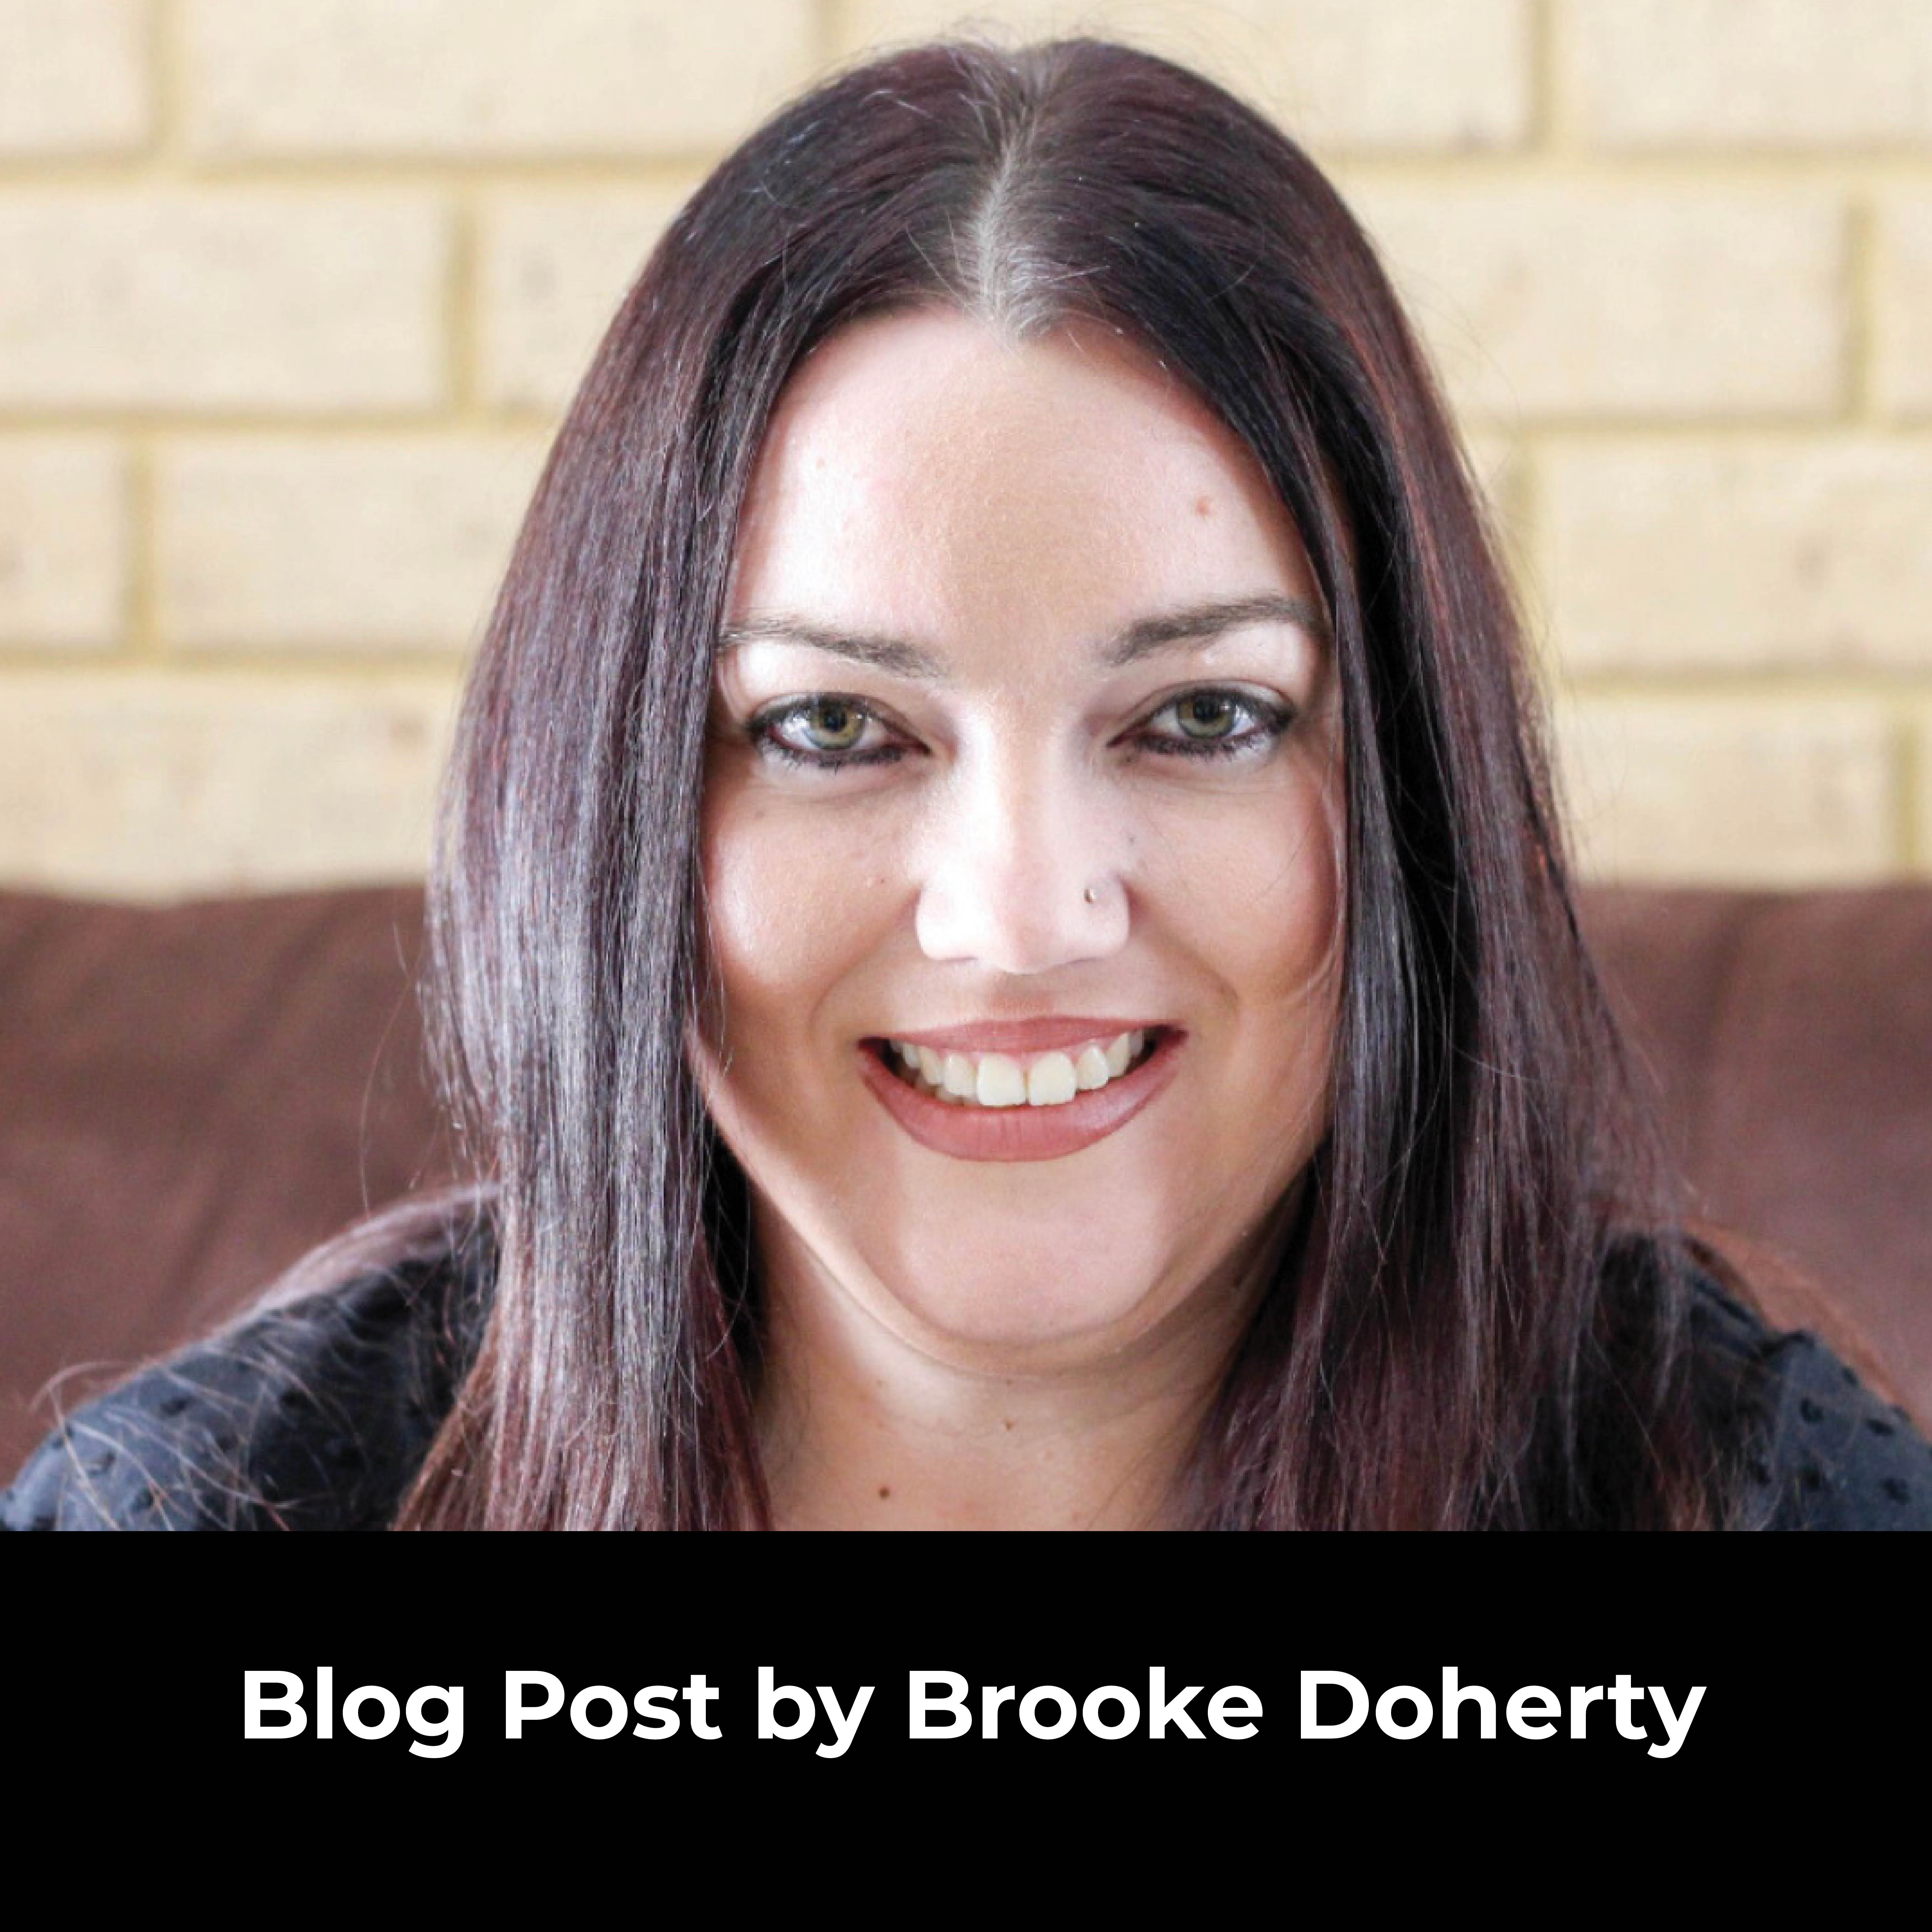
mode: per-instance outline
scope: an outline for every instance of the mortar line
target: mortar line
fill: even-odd
[[[1526,20],[1527,78],[1529,91],[1529,112],[1526,141],[1522,152],[1541,157],[1558,150],[1558,99],[1563,87],[1555,12],[1556,0],[1530,0]]]
[[[186,27],[181,0],[154,0],[150,26],[155,121],[152,156],[157,172],[177,176],[190,172],[186,155],[185,106],[188,62],[185,48]]]
[[[479,218],[473,194],[459,194],[451,211],[449,254],[443,290],[446,310],[442,333],[450,380],[449,403],[444,416],[448,425],[473,428],[483,426],[488,418],[481,401],[480,336],[477,263],[479,250]]]
[[[1845,217],[1845,258],[1841,295],[1844,305],[1845,418],[1848,423],[1868,426],[1878,420],[1874,362],[1874,210],[1861,192],[1851,198]]]
[[[157,560],[155,455],[151,432],[137,428],[129,435],[125,497],[128,520],[127,582],[124,590],[125,637],[119,656],[134,663],[150,665],[163,657],[156,602]]]
[[[1928,774],[1924,753],[1925,731],[1922,720],[1907,709],[1899,720],[1896,758],[1898,854],[1902,872],[1908,878],[1932,875],[1932,853],[1921,844],[1921,827],[1932,825],[1932,795],[1928,795]]]

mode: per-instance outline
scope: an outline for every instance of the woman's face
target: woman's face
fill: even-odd
[[[1243,1264],[1326,1131],[1338,988],[1342,768],[1337,708],[1316,584],[1288,518],[1235,438],[1124,338],[1086,325],[1016,346],[955,313],[931,311],[872,320],[834,337],[806,362],[780,402],[749,493],[716,687],[703,812],[704,875],[722,1010],[692,1052],[707,1104],[752,1182],[759,1254],[772,1292],[820,1298],[945,1362],[1007,1372],[1092,1362],[1190,1323],[1234,1316]],[[912,1046],[940,1094],[890,1042]]]

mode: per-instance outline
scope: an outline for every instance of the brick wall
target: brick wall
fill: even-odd
[[[763,110],[837,60],[959,18],[927,0],[0,0],[0,881],[148,895],[406,874],[419,868],[453,696],[549,434],[617,295],[688,186]],[[974,17],[1022,35],[1093,26],[1156,45],[1227,77],[1312,146],[1376,233],[1430,340],[1499,502],[1552,683],[1580,842],[1594,870],[1622,876],[1792,883],[1932,875],[1932,7],[1924,0],[1236,0],[1067,6],[1010,0]]]

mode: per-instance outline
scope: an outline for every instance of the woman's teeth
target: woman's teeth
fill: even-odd
[[[975,1054],[936,1050],[896,1040],[888,1041],[888,1064],[896,1060],[906,1070],[899,1077],[939,1100],[952,1104],[992,1108],[1056,1106],[1072,1100],[1077,1093],[1101,1088],[1140,1060],[1149,1036],[1148,1029],[1134,1029],[1106,1042],[1092,1042],[1073,1054],[1057,1051],[1025,1060],[993,1052]]]

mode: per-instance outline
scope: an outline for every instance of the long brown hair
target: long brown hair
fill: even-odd
[[[1486,1526],[1700,1522],[1721,1499],[1690,1396],[1682,1266],[1639,1211],[1646,1172],[1603,1000],[1580,939],[1517,622],[1480,500],[1429,371],[1369,242],[1324,177],[1281,132],[1207,80],[1142,52],[1081,40],[1010,52],[956,44],[912,50],[844,74],[778,113],[698,189],[628,293],[569,410],[530,507],[469,688],[432,884],[433,1020],[495,1253],[494,1302],[481,1352],[401,1516],[405,1526],[756,1527],[768,1518],[752,1420],[760,1322],[744,1177],[710,1126],[684,1057],[685,1029],[705,999],[698,831],[704,724],[741,499],[777,396],[813,345],[862,315],[944,304],[1020,338],[1079,316],[1123,327],[1198,393],[1249,447],[1295,522],[1331,613],[1347,749],[1347,930],[1332,1124],[1284,1261],[1203,1430],[1182,1505],[1203,1526]]]

